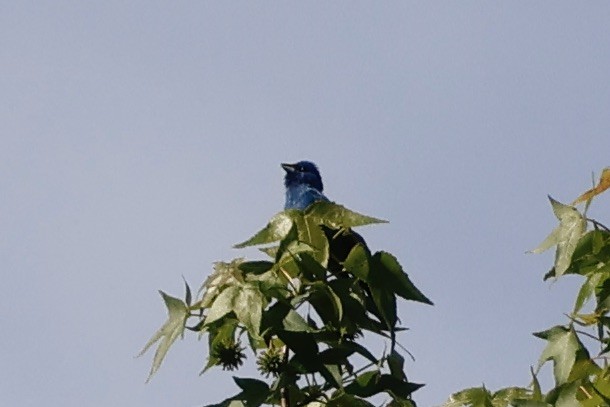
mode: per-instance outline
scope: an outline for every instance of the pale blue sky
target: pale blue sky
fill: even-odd
[[[552,263],[552,254],[526,255],[556,224],[545,194],[567,203],[591,185],[591,172],[610,165],[610,3],[606,2],[223,2],[83,1],[0,2],[0,264],[3,270],[0,300],[0,406],[196,406],[221,400],[237,391],[228,374],[216,369],[199,378],[206,356],[204,344],[190,335],[171,350],[157,377],[144,385],[152,357],[132,358],[166,317],[157,289],[182,296],[182,274],[195,287],[206,278],[213,262],[241,255],[230,246],[247,238],[283,207],[282,162],[309,159],[319,163],[328,196],[352,209],[389,220],[391,224],[360,229],[372,247],[394,253],[435,307],[403,303],[399,317],[411,328],[401,341],[418,359],[406,367],[411,380],[427,384],[414,397],[421,407],[442,403],[452,391],[484,383],[490,388],[529,384],[529,366],[535,364],[544,344],[530,334],[566,320],[578,280],[572,277],[551,286],[540,280]],[[610,196],[595,201],[590,215],[610,222]]]

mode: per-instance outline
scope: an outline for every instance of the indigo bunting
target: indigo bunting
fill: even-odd
[[[328,201],[323,192],[323,185],[321,177],[317,167],[314,163],[307,161],[301,161],[294,164],[281,164],[282,168],[286,171],[284,182],[286,189],[286,197],[284,209],[293,209],[304,210],[311,204],[316,201]]]
[[[322,178],[316,165],[309,161],[300,161],[294,164],[281,164],[282,168],[286,171],[284,182],[286,189],[285,204],[284,209],[293,209],[304,210],[311,204],[317,201],[330,201],[324,194]],[[328,264],[328,269],[335,274],[343,269],[342,264],[345,260],[353,247],[360,242],[367,249],[365,241],[359,234],[350,230],[335,230],[322,225],[322,228],[329,242],[329,248],[330,256]]]

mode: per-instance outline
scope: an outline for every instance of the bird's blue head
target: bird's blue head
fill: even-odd
[[[287,189],[299,186],[307,186],[313,188],[322,194],[323,186],[321,176],[316,165],[309,161],[300,161],[294,164],[281,164],[282,167],[286,172],[284,183]]]

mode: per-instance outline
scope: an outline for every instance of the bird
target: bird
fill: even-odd
[[[292,164],[282,163],[281,166],[286,172],[284,180],[285,190],[285,201],[284,210],[292,209],[304,210],[315,202],[320,201],[330,202],[323,192],[324,189],[322,179],[317,165],[310,161],[305,160]],[[337,273],[343,270],[343,263],[355,245],[360,243],[368,249],[362,236],[357,233],[350,230],[339,230],[320,225],[325,234],[329,242],[329,249],[330,255],[328,263],[328,270],[333,273]]]
[[[285,204],[284,209],[291,209],[304,210],[311,204],[317,201],[330,201],[323,193],[323,182],[319,171],[317,167],[313,162],[307,161],[300,161],[294,164],[281,163],[281,167],[287,172],[284,179],[284,184],[286,188]]]

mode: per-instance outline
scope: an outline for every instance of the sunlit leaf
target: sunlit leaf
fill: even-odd
[[[221,291],[212,304],[206,316],[205,320],[205,324],[208,325],[212,323],[221,318],[233,310],[234,304],[236,298],[240,292],[239,286],[230,286]]]
[[[233,310],[238,319],[249,331],[254,337],[259,335],[263,308],[265,300],[261,292],[254,286],[246,285],[241,288],[236,295],[233,306]]]
[[[546,331],[534,333],[534,335],[548,342],[539,359],[539,367],[543,365],[546,361],[552,360],[555,380],[557,385],[561,385],[567,382],[577,357],[577,352],[587,352],[584,348],[573,330],[560,326],[556,326]]]
[[[480,387],[476,388],[468,388],[453,394],[450,397],[441,407],[495,407],[492,403],[492,394],[484,387]]]
[[[590,274],[582,285],[577,296],[573,312],[578,313],[590,298],[594,296],[596,288],[599,286],[601,281],[610,278],[610,273],[597,272],[597,273]]]
[[[162,297],[168,310],[168,319],[156,333],[151,338],[144,347],[138,356],[142,355],[156,342],[160,341],[154,356],[151,368],[147,381],[149,381],[154,373],[158,370],[170,347],[177,338],[183,334],[189,313],[186,304],[181,300],[170,296],[160,291]]]
[[[369,278],[370,262],[370,255],[369,253],[362,244],[356,244],[352,249],[348,255],[344,263],[345,269],[364,282],[368,282]]]
[[[601,174],[600,179],[598,183],[595,187],[588,190],[575,199],[572,205],[575,205],[582,202],[585,202],[600,194],[609,188],[610,188],[610,166],[603,169]]]
[[[208,277],[199,290],[204,292],[201,302],[201,307],[205,308],[209,307],[223,288],[228,286],[232,286],[243,281],[242,272],[239,267],[243,262],[243,258],[238,258],[228,263],[224,262],[218,262],[214,263],[214,272]]]
[[[349,228],[371,224],[380,223],[387,223],[387,221],[364,215],[358,213],[350,210],[341,205],[330,202],[318,201],[308,207],[305,212],[305,216],[315,220],[316,223],[324,225],[334,229]]]
[[[531,251],[533,253],[540,253],[554,246],[557,246],[555,262],[555,276],[559,277],[568,269],[573,253],[580,238],[586,230],[586,222],[582,215],[574,207],[560,203],[549,196],[554,213],[561,223],[539,246]]]
[[[258,232],[251,238],[241,243],[234,245],[234,248],[243,248],[249,246],[272,243],[280,240],[288,234],[293,224],[293,215],[297,212],[288,210],[281,212],[275,215],[263,229]]]

